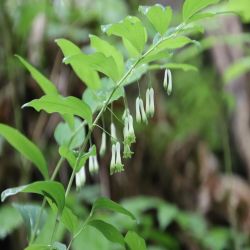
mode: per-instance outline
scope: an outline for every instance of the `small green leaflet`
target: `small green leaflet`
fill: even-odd
[[[70,64],[72,67],[77,76],[84,82],[85,82],[87,86],[93,89],[98,89],[100,86],[100,80],[97,72],[87,65],[85,64],[83,65],[77,62],[71,62]],[[57,39],[56,42],[62,51],[64,55],[65,58],[73,56],[81,53],[81,51],[79,47],[78,47],[70,41],[65,39]]]
[[[196,13],[205,8],[209,6],[210,5],[218,3],[221,0],[198,0],[200,1],[194,0],[185,0],[185,3],[183,5],[183,21],[185,22],[190,18],[196,14]]]
[[[74,118],[73,125],[72,129],[68,124],[69,123],[61,122],[59,123],[56,128],[54,132],[54,136],[56,141],[60,146],[62,145],[66,145],[70,147],[72,149],[78,147],[83,143],[85,136],[85,130],[83,125],[80,119],[78,118]],[[72,138],[73,136],[73,140]],[[70,142],[70,146],[69,144]]]
[[[166,7],[166,8],[159,4],[156,4],[152,6],[141,6],[139,7],[139,11],[145,15],[154,27],[157,32],[158,32],[162,35],[166,32],[168,28],[172,18],[172,10],[170,7]]]
[[[63,244],[59,242],[56,242],[52,245],[54,246],[49,245],[45,245],[37,244],[31,245],[24,249],[25,250],[65,250],[67,249],[66,245]]]
[[[124,72],[124,62],[122,54],[113,46],[111,44],[104,40],[94,35],[90,35],[90,41],[91,47],[95,49],[97,52],[101,52],[102,53],[107,57],[112,56],[118,68],[119,76],[120,79]]]
[[[103,103],[107,101],[112,92],[115,87],[115,84],[111,79],[107,78],[102,78],[101,80],[101,84],[102,84],[101,88],[97,90],[95,90],[88,88],[84,91],[82,99],[90,106],[93,113],[100,109],[103,105]],[[118,88],[113,95],[109,103],[114,102],[112,101],[117,100],[121,97],[124,96],[124,89],[122,86]]]
[[[145,44],[147,40],[147,33],[145,28],[137,17],[132,16],[128,16],[123,20],[118,23],[106,25],[102,26],[102,31],[107,33],[109,35],[114,35],[122,38],[124,45],[131,55],[131,56],[135,56],[135,57],[141,54],[144,49]]]
[[[130,217],[131,219],[136,220],[135,216],[130,212],[126,209],[117,203],[107,198],[103,197],[102,198],[98,198],[94,203],[92,209],[92,213],[96,211],[98,209],[105,209],[110,210],[114,212],[120,213]]]
[[[88,67],[93,70],[98,71],[104,74],[109,77],[113,80],[116,81],[120,79],[120,76],[117,65],[114,59],[110,56],[106,57],[103,53],[97,52],[92,54],[88,55],[81,53],[71,56],[65,58],[64,61],[67,64],[79,65],[81,68]]]
[[[112,225],[101,220],[90,220],[92,221],[88,222],[88,225],[93,227],[97,229],[99,231],[110,241],[116,243],[118,243],[123,246],[124,244],[124,239],[121,233]]]
[[[2,136],[18,151],[25,157],[33,163],[40,171],[45,179],[48,179],[49,175],[48,173],[48,169],[46,161],[43,155],[38,147],[17,130],[9,126],[0,123],[0,136]]]
[[[37,111],[43,110],[47,112],[48,113],[54,113],[56,112],[62,114],[69,114],[78,116],[86,120],[90,126],[92,123],[92,114],[91,110],[87,104],[81,100],[75,97],[71,96],[67,97],[63,97],[59,95],[45,95],[39,99],[36,99],[29,102],[23,105],[22,107],[32,107]]]
[[[63,145],[59,147],[59,154],[67,160],[69,164],[72,168],[73,170],[75,167],[77,173],[83,165],[84,166],[86,162],[90,156],[95,156],[96,154],[96,146],[94,145],[90,148],[88,152],[83,154],[80,158],[77,166],[76,167],[77,157],[77,152],[75,152],[69,149],[67,146]]]
[[[61,183],[54,181],[39,181],[30,184],[14,188],[9,188],[2,192],[1,197],[1,201],[3,202],[6,198],[10,196],[15,195],[21,192],[28,193],[34,193],[39,194],[46,197],[50,199],[55,203],[58,208],[58,209],[61,213],[63,209],[65,204],[65,193],[63,185]]]
[[[34,67],[25,60],[25,59],[18,55],[15,56],[20,60],[20,61],[28,70],[41,88],[45,94],[49,95],[50,94],[56,94],[58,93],[56,88],[54,84],[44,76]]]
[[[145,240],[141,237],[135,232],[131,231],[130,231],[126,234],[125,239],[126,244],[129,248],[129,250],[145,250],[147,249],[146,246]]]

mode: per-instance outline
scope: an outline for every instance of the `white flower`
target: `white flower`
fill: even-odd
[[[146,91],[146,113],[149,117],[150,115],[150,110],[149,112],[150,107],[149,109],[150,105],[150,90],[149,87]]]
[[[84,185],[86,181],[86,176],[84,167],[85,166],[81,167],[81,169],[77,172],[75,176],[76,184],[77,189],[81,188],[83,185],[84,187]]]
[[[89,162],[89,169],[90,173],[96,172],[95,171],[94,162],[94,160],[93,156],[90,156],[88,160]]]
[[[133,118],[131,114],[129,114],[128,119],[128,127],[129,137],[134,137],[134,142],[135,140],[135,136],[133,124]]]
[[[167,90],[167,94],[170,95],[172,91],[172,75],[170,70],[168,69],[166,69],[164,75],[164,80],[163,85],[166,90]]]
[[[121,159],[120,144],[118,141],[117,143],[112,145],[112,154],[110,167],[110,171],[111,175],[115,173],[120,172],[124,170],[123,165],[121,161]]]
[[[111,142],[114,143],[117,141],[116,130],[114,123],[111,123]]]
[[[136,99],[136,121],[139,123],[141,123],[142,120],[140,110],[140,99],[138,96]]]
[[[154,96],[154,90],[151,86],[149,93],[150,91],[149,96],[150,94],[150,98],[149,113],[152,118],[155,112]]]
[[[139,103],[141,116],[143,122],[145,123],[149,122],[147,120],[147,118],[144,108],[143,101],[140,97]]]
[[[106,134],[104,131],[102,134],[102,137],[100,149],[100,154],[102,157],[105,153],[106,149]]]
[[[148,88],[146,92],[146,113],[148,117],[153,117],[155,111],[154,100],[154,91],[152,87],[150,88]]]

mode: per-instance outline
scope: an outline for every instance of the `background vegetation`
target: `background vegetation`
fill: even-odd
[[[187,46],[173,56],[175,62],[193,64],[197,69],[173,70],[173,94],[167,98],[162,87],[164,72],[148,74],[141,78],[139,84],[144,85],[149,81],[153,82],[157,98],[155,117],[150,121],[148,126],[136,125],[137,142],[133,147],[134,157],[125,163],[125,171],[109,177],[108,171],[110,156],[108,155],[101,160],[101,169],[98,177],[87,176],[87,184],[80,192],[71,194],[72,203],[82,217],[86,217],[94,200],[104,195],[120,202],[137,217],[140,223],[136,224],[121,215],[108,214],[104,213],[99,215],[122,230],[134,229],[147,241],[148,249],[154,250],[169,249],[211,249],[215,250],[232,249],[250,249],[249,235],[250,223],[250,135],[249,120],[250,116],[249,81],[250,58],[249,41],[250,6],[247,0],[220,1],[213,11],[234,11],[238,14],[221,15],[207,19],[190,34],[193,39],[201,40],[200,46],[195,45]],[[101,35],[100,25],[119,21],[127,15],[137,13],[138,5],[150,5],[160,1],[163,5],[171,5],[175,12],[173,25],[181,20],[181,9],[182,1],[88,0],[63,1],[33,0],[20,1],[14,0],[1,0],[0,5],[0,113],[0,122],[9,124],[23,132],[37,144],[48,157],[51,169],[58,159],[53,131],[60,120],[58,115],[49,116],[45,113],[37,113],[31,110],[20,110],[20,106],[30,100],[41,96],[41,91],[29,74],[24,69],[13,54],[19,54],[26,58],[52,80],[64,95],[73,95],[81,98],[84,87],[69,67],[61,63],[63,56],[54,42],[55,38],[64,37],[83,47],[89,44],[89,33]],[[0,137],[0,190],[28,183],[39,178],[39,173],[35,170]],[[0,204],[0,249],[22,249],[27,243],[22,219],[15,207],[20,205],[19,201],[33,200],[36,205],[36,198],[23,194],[22,199],[15,197],[10,201],[17,205]],[[73,244],[73,249],[120,249],[108,241],[94,229],[88,227]],[[128,103],[133,108],[137,92],[136,86],[130,86],[128,90]],[[58,178],[66,184],[71,173],[65,162]],[[47,228],[51,227],[52,219],[45,219],[45,228],[40,236],[40,243],[49,237]],[[117,101],[114,108],[118,114],[123,112],[122,101]],[[56,237],[60,240],[65,236],[63,226]],[[95,131],[94,138],[101,138],[101,132]]]

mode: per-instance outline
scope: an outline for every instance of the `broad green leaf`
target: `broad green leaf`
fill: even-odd
[[[113,46],[111,44],[104,40],[96,36],[92,35],[90,35],[90,37],[91,47],[95,48],[97,52],[101,52],[102,53],[107,57],[112,56],[118,68],[119,74],[119,78],[123,75],[124,71],[124,63],[122,54]]]
[[[101,220],[91,220],[88,224],[88,225],[93,227],[97,229],[99,231],[110,241],[116,243],[120,243],[118,244],[124,245],[124,239],[121,233],[112,225],[105,222]]]
[[[56,112],[62,114],[69,114],[78,116],[84,119],[90,124],[92,123],[92,115],[91,110],[88,105],[81,100],[75,97],[71,96],[67,97],[63,97],[59,95],[45,95],[39,99],[36,99],[29,102],[23,105],[22,107],[32,107],[37,111],[44,110],[48,113],[54,113]]]
[[[88,67],[93,70],[98,71],[104,74],[109,77],[113,80],[116,81],[120,79],[120,75],[119,72],[118,67],[114,59],[110,56],[106,56],[102,53],[98,52],[88,55],[81,53],[67,57],[63,61],[67,64],[79,65],[81,68]]]
[[[0,209],[0,239],[4,239],[7,236],[13,231],[20,226],[22,222],[22,218],[18,212],[17,213],[16,209],[9,205],[2,205]]]
[[[18,151],[25,157],[33,163],[40,171],[46,180],[49,177],[47,164],[39,148],[22,134],[17,130],[9,126],[2,124],[0,124],[0,136],[2,136]]]
[[[14,203],[13,206],[18,210],[22,217],[27,231],[28,237],[30,239],[32,238],[32,234],[33,235],[38,222],[38,218],[40,218],[39,220],[39,224],[37,228],[37,230],[41,231],[44,225],[47,218],[47,214],[45,210],[44,209],[41,211],[42,207],[34,204],[20,204]]]
[[[163,203],[158,206],[157,216],[160,227],[163,230],[174,220],[178,213],[178,209],[174,206],[166,203]]]
[[[103,197],[99,198],[94,202],[92,209],[92,212],[94,212],[98,209],[106,209],[129,216],[131,219],[136,220],[135,216],[130,212],[122,206],[115,202],[107,198]]]
[[[127,49],[132,56],[137,56],[141,54],[144,49],[145,44],[147,40],[147,35],[145,27],[142,24],[140,20],[136,17],[132,16],[128,16],[123,20],[118,23],[102,26],[102,30],[108,34],[109,35],[114,35],[122,38],[124,44]]]
[[[147,64],[151,62],[156,61],[167,59],[171,57],[173,55],[171,54],[167,51],[161,51],[158,53],[147,56],[140,61],[140,65],[143,64]]]
[[[78,217],[73,213],[71,209],[66,206],[65,206],[62,213],[61,220],[64,225],[72,234],[76,233],[79,228],[79,225],[80,221]]]
[[[152,6],[141,6],[139,7],[139,11],[146,15],[148,19],[154,27],[156,31],[160,33],[162,35],[166,32],[168,28],[172,18],[172,10],[170,7],[166,7],[166,8],[159,4],[156,4]]]
[[[240,59],[233,64],[227,68],[224,74],[224,79],[227,83],[228,82],[235,80],[238,76],[239,77],[244,74],[250,71],[250,57],[248,57]]]
[[[85,91],[83,94],[83,95],[82,99],[90,106],[93,113],[101,108],[103,105],[108,99],[112,92],[115,87],[115,84],[111,79],[107,78],[102,78],[102,85],[100,89],[99,90],[87,89]],[[118,88],[113,95],[109,103],[119,99],[120,97],[124,96],[124,89],[122,86]]]
[[[87,86],[94,89],[98,89],[100,86],[100,80],[97,72],[85,64],[82,65],[77,62],[71,62],[70,64],[72,67],[77,76],[84,82],[85,82]],[[56,42],[62,51],[64,55],[65,58],[70,57],[74,55],[80,54],[81,52],[80,48],[71,42],[65,39],[57,39]]]
[[[28,70],[41,88],[45,94],[49,95],[50,94],[57,94],[58,92],[54,84],[44,76],[34,67],[30,64],[23,58],[20,56],[16,55],[17,57],[20,61]]]
[[[83,165],[84,166],[86,162],[90,156],[95,156],[96,154],[96,146],[94,145],[91,147],[87,153],[83,153],[81,157],[80,158],[79,162],[77,166],[76,165],[78,153],[76,150],[75,152],[69,149],[67,146],[64,145],[59,148],[59,154],[66,159],[72,168],[73,170],[75,167],[77,173]]]
[[[183,21],[185,22],[195,14],[201,10],[209,6],[210,5],[218,3],[221,0],[198,0],[200,1],[194,0],[185,0],[185,4],[184,2],[182,13],[183,11]]]
[[[214,16],[218,13],[205,12],[207,13],[200,13],[196,14],[189,19],[189,22],[192,22],[200,20],[207,18],[215,17]]]
[[[139,236],[136,232],[130,231],[126,234],[125,239],[126,244],[129,248],[129,250],[145,250],[147,249],[146,244],[144,239]]]
[[[133,70],[130,74],[127,79],[124,83],[123,85],[127,85],[132,83],[140,79],[143,75],[147,73],[149,68],[148,66],[149,65],[145,63],[143,64],[142,64],[133,69]]]
[[[43,196],[45,196],[50,199],[55,203],[58,208],[59,211],[62,212],[65,202],[65,193],[63,185],[61,183],[54,181],[39,181],[30,184],[14,188],[9,188],[2,192],[1,197],[1,201],[3,202],[6,198],[10,196],[15,195],[21,192],[28,193],[34,193],[39,194]]]
[[[54,132],[54,136],[56,141],[60,146],[63,145],[68,145],[69,147],[69,142],[71,142],[70,144],[70,148],[72,149],[78,147],[83,143],[85,136],[85,130],[80,119],[76,118],[75,117],[73,128],[69,128],[71,127],[67,124],[69,123],[61,122],[59,123],[56,128]],[[73,140],[70,138],[74,137],[74,139]]]

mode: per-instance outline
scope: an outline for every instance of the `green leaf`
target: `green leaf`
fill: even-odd
[[[107,101],[112,92],[115,87],[115,84],[111,79],[107,78],[103,78],[102,81],[102,85],[100,89],[99,90],[95,90],[87,88],[83,94],[83,95],[82,99],[90,106],[93,113],[98,110],[103,106],[103,103]],[[113,95],[109,103],[119,99],[120,97],[124,96],[124,89],[122,86],[118,88]]]
[[[34,67],[25,60],[25,59],[18,55],[15,56],[20,60],[20,61],[28,70],[41,88],[45,94],[57,94],[58,92],[54,84],[44,76]]]
[[[0,239],[3,239],[22,224],[22,219],[20,215],[16,210],[16,209],[9,205],[2,205],[0,209],[0,226],[1,224],[0,231]]]
[[[84,128],[80,119],[76,118],[74,120],[73,128],[70,127],[68,123],[62,122],[59,123],[56,128],[54,132],[54,136],[56,141],[60,146],[62,145],[66,145],[68,146],[70,141],[71,141],[70,146],[71,149],[78,147],[83,143],[85,136],[85,132]],[[71,139],[74,135],[74,139],[72,141]]]
[[[101,220],[92,220],[87,224],[95,228],[99,231],[110,241],[116,243],[120,243],[118,244],[124,245],[124,239],[121,233],[113,226],[112,225],[105,222]]]
[[[125,237],[126,246],[127,244],[129,248],[129,250],[145,250],[147,249],[146,246],[145,240],[139,236],[136,232],[130,231],[129,230]]]
[[[116,81],[120,79],[120,75],[119,72],[118,67],[114,59],[110,56],[106,56],[102,53],[98,52],[88,55],[81,53],[71,56],[65,58],[64,61],[67,65],[69,63],[75,65],[79,65],[80,68],[88,67],[93,70],[98,71],[104,74],[109,77],[113,80]]]
[[[31,204],[20,204],[14,203],[13,206],[18,210],[22,217],[27,231],[28,237],[30,239],[31,239],[33,234],[34,234],[35,228],[38,222],[38,218],[40,218],[39,220],[39,224],[37,228],[38,231],[41,231],[44,225],[47,218],[47,214],[45,210],[41,211],[42,207],[37,205]],[[41,216],[40,214],[41,212]]]
[[[105,32],[109,35],[114,35],[122,38],[124,45],[132,56],[137,56],[141,54],[144,49],[145,44],[147,40],[147,35],[145,27],[142,24],[140,20],[136,17],[132,16],[128,16],[123,20],[118,23],[106,25],[102,27],[103,32]]]
[[[79,163],[76,167],[77,155],[78,152],[75,152],[69,149],[67,146],[64,145],[59,148],[59,154],[66,159],[72,168],[73,170],[75,167],[77,173],[83,165],[84,166],[86,162],[90,156],[95,156],[96,154],[96,146],[94,145],[90,148],[88,152],[83,154],[82,155],[79,161]]]
[[[70,64],[76,74],[82,81],[86,83],[87,86],[94,89],[98,89],[100,86],[100,80],[97,72],[89,67],[88,65],[84,64],[85,65],[80,64],[77,62],[71,62]],[[57,39],[56,42],[62,51],[64,55],[65,58],[73,56],[81,53],[81,49],[71,42],[65,39]]]
[[[111,44],[104,40],[96,36],[92,35],[90,35],[90,37],[91,47],[95,48],[97,52],[101,52],[102,53],[107,57],[113,57],[114,60],[118,68],[119,74],[119,78],[123,75],[124,71],[124,63],[122,54],[113,46]]]
[[[174,220],[178,213],[178,209],[174,206],[169,204],[163,203],[158,206],[157,216],[158,220],[158,221],[160,225],[160,228],[163,230]]]
[[[114,212],[120,213],[130,217],[131,219],[136,220],[135,216],[129,211],[122,206],[115,202],[107,198],[103,197],[99,198],[94,202],[92,209],[92,212],[94,212],[98,209],[106,209],[110,210]]]
[[[49,177],[47,164],[40,150],[34,143],[29,140],[22,134],[17,130],[9,126],[0,123],[0,136],[2,136],[18,151],[25,157],[33,163],[35,164],[35,165],[40,171],[46,180]]]
[[[22,107],[32,107],[37,111],[44,110],[48,113],[53,113],[57,112],[61,114],[69,114],[78,116],[84,119],[90,124],[92,123],[92,114],[91,110],[88,105],[81,100],[75,97],[71,96],[67,97],[63,97],[59,95],[45,95],[39,99],[36,99],[29,102],[23,105]]]
[[[1,201],[3,202],[6,198],[10,196],[15,195],[21,192],[28,193],[34,193],[39,194],[43,196],[45,196],[50,199],[55,203],[58,208],[59,211],[62,212],[65,202],[65,193],[63,185],[61,183],[54,181],[39,181],[30,184],[14,188],[9,188],[2,192],[1,197]]]
[[[145,15],[154,27],[157,32],[158,32],[162,35],[166,32],[168,28],[172,18],[172,10],[170,7],[166,7],[166,8],[159,4],[156,4],[152,6],[141,6],[139,7],[139,11]]]
[[[194,0],[185,0],[185,2],[183,6],[183,21],[185,22],[195,14],[201,10],[209,6],[209,5],[218,3],[221,0],[198,0],[200,1]]]
[[[54,242],[52,249],[53,250],[67,250],[67,246],[66,245],[59,242]]]
[[[224,74],[224,79],[227,83],[228,82],[232,81],[244,74],[250,71],[250,57],[248,57],[240,59],[233,64],[227,68]]]
[[[65,227],[72,233],[76,233],[79,228],[79,224],[80,222],[78,217],[73,213],[71,209],[66,206],[65,206],[62,213],[61,220]]]

